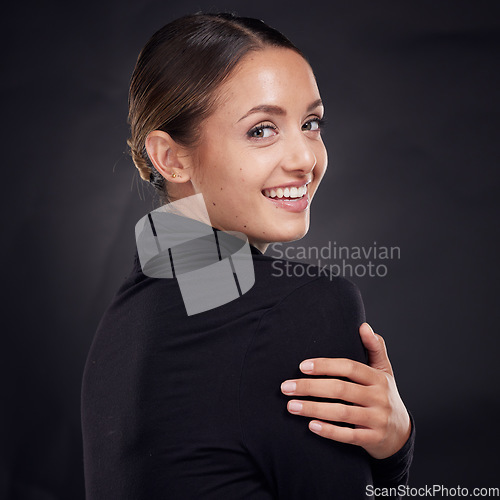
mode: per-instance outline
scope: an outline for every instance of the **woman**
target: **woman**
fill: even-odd
[[[157,187],[165,202],[175,203],[202,194],[214,234],[236,231],[247,235],[256,279],[252,287],[238,298],[198,314],[187,315],[178,280],[146,277],[137,254],[132,272],[122,285],[99,325],[86,365],[82,391],[82,417],[87,498],[191,498],[313,499],[370,497],[372,487],[405,485],[412,455],[413,435],[410,417],[398,395],[383,343],[364,321],[363,305],[357,287],[344,278],[320,275],[315,267],[291,262],[292,275],[277,277],[273,270],[274,259],[263,255],[270,242],[299,240],[309,231],[309,206],[325,172],[328,158],[320,135],[324,110],[313,72],[301,52],[280,33],[257,20],[225,14],[198,14],[180,18],[158,31],[141,51],[131,82],[129,105],[131,154],[142,178]],[[313,369],[300,365],[303,360],[313,361]],[[292,404],[301,401],[302,410]]]

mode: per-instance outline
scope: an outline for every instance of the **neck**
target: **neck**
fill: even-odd
[[[256,248],[261,252],[264,254],[266,251],[269,245],[269,243],[256,241],[249,239],[249,243]]]

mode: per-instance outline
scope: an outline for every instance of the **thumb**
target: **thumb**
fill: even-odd
[[[374,332],[368,323],[365,322],[360,326],[359,331],[363,344],[367,351],[368,355],[368,364],[373,368],[381,370],[393,375],[392,367],[387,354],[385,343],[382,337]]]

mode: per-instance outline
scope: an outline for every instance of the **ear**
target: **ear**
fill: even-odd
[[[158,130],[154,130],[148,134],[145,143],[147,153],[156,170],[169,182],[180,183],[187,182],[190,178],[190,170],[189,155],[187,155],[185,149],[177,144],[168,133]]]

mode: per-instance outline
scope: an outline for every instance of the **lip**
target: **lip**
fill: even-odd
[[[263,194],[262,194],[265,199],[274,204],[276,208],[280,208],[285,210],[289,212],[298,213],[305,211],[309,206],[310,203],[309,198],[309,194],[307,191],[303,196],[295,201],[279,198],[272,199],[267,197]]]

